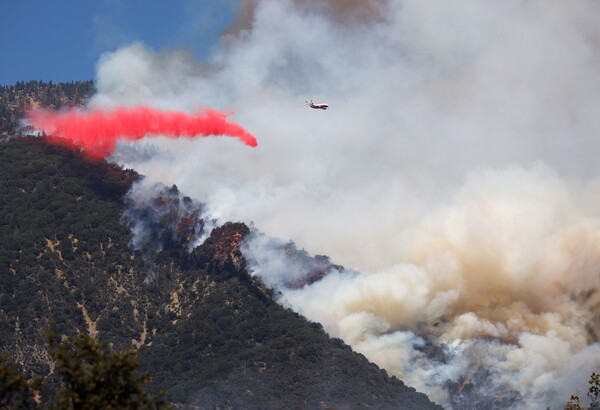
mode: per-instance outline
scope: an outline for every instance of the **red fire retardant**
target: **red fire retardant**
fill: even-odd
[[[121,140],[134,141],[149,136],[165,136],[173,138],[185,137],[190,138],[203,137],[211,135],[228,136],[237,138],[247,145],[253,147],[258,145],[256,138],[241,126],[227,120],[227,115],[212,109],[206,109],[194,115],[181,112],[169,112],[141,106],[129,108],[119,108],[111,111],[103,110],[84,111],[75,109],[64,111],[33,110],[28,113],[27,117],[33,126],[48,135],[51,142],[80,148],[89,156],[97,159],[106,157],[114,151],[117,141]]]

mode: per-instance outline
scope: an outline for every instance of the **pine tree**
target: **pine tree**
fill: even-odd
[[[39,408],[64,409],[166,409],[170,407],[164,398],[164,392],[148,393],[147,385],[151,378],[149,373],[137,373],[139,363],[136,350],[128,350],[120,353],[111,351],[106,343],[100,343],[86,333],[68,337],[61,341],[55,329],[47,334],[50,355],[56,362],[56,369],[61,378],[63,386],[54,392],[55,400],[50,403],[39,403],[35,400],[42,388],[42,382],[39,377],[30,382],[8,362],[8,354],[0,355],[0,408],[34,409]]]

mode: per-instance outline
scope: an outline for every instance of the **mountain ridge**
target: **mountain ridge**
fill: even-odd
[[[121,170],[105,162],[90,162],[81,155],[66,148],[47,145],[42,138],[11,140],[0,145],[0,163],[10,171],[3,174],[1,192],[7,224],[0,230],[2,278],[0,285],[0,343],[28,374],[49,375],[52,364],[44,350],[44,342],[38,334],[54,319],[64,334],[84,332],[111,343],[115,349],[138,348],[143,370],[154,372],[153,387],[166,389],[170,401],[203,408],[354,407],[387,408],[438,408],[422,394],[418,393],[353,351],[339,339],[330,340],[319,324],[311,323],[277,303],[271,290],[249,273],[239,245],[250,229],[243,223],[229,223],[214,229],[203,244],[188,253],[180,248],[187,242],[173,241],[173,229],[159,229],[162,249],[152,253],[153,279],[148,281],[148,262],[143,259],[143,249],[131,249],[132,233],[123,223],[123,197],[139,176],[133,171]],[[193,203],[171,188],[164,187],[161,214],[154,219],[145,214],[154,225],[164,223],[165,227],[180,226],[174,218],[186,219],[187,228],[203,226],[193,216]],[[188,205],[191,214],[182,213],[175,203]]]

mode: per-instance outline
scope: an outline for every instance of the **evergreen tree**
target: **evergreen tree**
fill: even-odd
[[[147,392],[147,385],[151,377],[149,373],[137,373],[139,363],[136,350],[128,350],[121,353],[112,352],[106,343],[99,343],[86,333],[68,337],[61,341],[57,332],[53,329],[47,336],[49,343],[49,353],[56,362],[58,372],[64,385],[55,392],[55,400],[51,403],[38,403],[35,399],[39,394],[42,384],[41,379],[37,378],[32,381],[27,381],[24,375],[18,373],[8,361],[8,354],[0,355],[0,408],[36,409],[41,407],[55,409],[166,409],[170,407],[164,398],[164,392],[151,394]]]
[[[41,379],[36,379],[33,381],[27,381],[24,375],[17,372],[13,365],[9,361],[9,357],[8,353],[0,354],[0,408],[4,409],[9,408],[28,409],[37,407],[37,405],[34,399],[34,393],[39,391]]]

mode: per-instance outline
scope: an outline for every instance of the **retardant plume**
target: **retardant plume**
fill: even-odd
[[[239,125],[227,120],[227,114],[210,109],[206,109],[193,116],[183,112],[168,112],[141,106],[130,108],[121,108],[110,111],[101,110],[83,111],[74,109],[68,111],[56,112],[41,110],[34,110],[28,113],[28,118],[34,127],[53,137],[51,141],[79,147],[88,155],[93,158],[102,158],[112,154],[118,141],[123,140],[133,141],[154,135],[163,135],[173,138],[184,137],[193,138],[198,136],[225,135],[238,138],[245,144],[252,147],[257,146],[257,141],[249,132]]]

